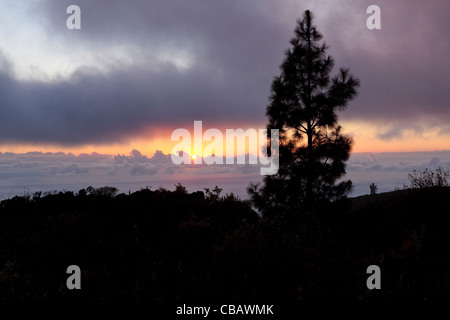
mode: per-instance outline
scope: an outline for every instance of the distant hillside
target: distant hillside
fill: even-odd
[[[412,188],[388,192],[373,194],[375,195],[364,195],[352,198],[350,198],[351,202],[351,210],[352,212],[364,209],[370,206],[379,205],[383,205],[387,206],[396,205],[400,203],[407,205],[422,200],[433,200],[437,203],[429,205],[443,205],[448,204],[444,199],[450,197],[450,187],[431,187],[433,188],[415,189]]]
[[[176,302],[227,301],[285,303],[319,298],[332,300],[379,299],[450,299],[450,188],[412,189],[358,197],[326,205],[313,214],[305,215],[282,211],[277,219],[264,219],[254,212],[249,204],[231,195],[222,196],[219,189],[188,194],[181,185],[174,191],[145,189],[128,195],[115,195],[115,187],[81,190],[78,194],[63,192],[43,197],[18,197],[0,202],[0,300],[108,300],[115,299]],[[379,265],[382,271],[382,289],[370,291],[366,288],[367,267],[373,264]],[[74,263],[82,270],[82,290],[68,290],[66,268]]]

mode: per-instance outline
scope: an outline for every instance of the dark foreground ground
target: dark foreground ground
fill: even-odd
[[[285,212],[275,219],[261,219],[247,204],[231,196],[222,197],[216,192],[187,194],[181,187],[175,191],[152,191],[145,189],[130,195],[115,195],[111,192],[80,191],[77,195],[69,192],[43,196],[13,198],[0,203],[0,300],[52,300],[65,301],[94,300],[139,300],[153,302],[159,301],[179,304],[207,302],[284,303],[319,299],[340,300],[425,300],[450,300],[450,188],[405,190],[351,199],[323,207],[314,214],[306,215]],[[68,265],[78,265],[81,270],[81,290],[69,290],[66,285]],[[369,290],[366,285],[368,266],[374,264],[381,268],[381,290]]]

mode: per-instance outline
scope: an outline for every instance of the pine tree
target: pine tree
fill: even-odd
[[[328,47],[322,40],[322,35],[312,23],[313,17],[310,11],[305,11],[303,19],[297,21],[295,35],[290,41],[291,46],[285,53],[285,59],[280,67],[281,74],[275,77],[272,84],[270,102],[266,114],[269,118],[268,129],[280,129],[280,146],[279,150],[280,166],[278,173],[272,176],[266,176],[262,187],[251,185],[248,189],[255,205],[264,212],[272,211],[278,207],[291,210],[304,209],[310,210],[318,201],[339,199],[347,194],[352,188],[351,181],[336,182],[345,175],[345,163],[348,159],[353,143],[352,138],[342,134],[341,129],[337,122],[336,111],[345,109],[349,101],[357,95],[359,80],[349,73],[348,69],[341,68],[336,76],[329,77],[335,63],[332,57],[326,54]]]

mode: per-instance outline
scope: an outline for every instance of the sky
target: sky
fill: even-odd
[[[112,183],[124,185],[124,190],[140,185],[172,185],[175,180],[187,181],[195,189],[201,176],[212,183],[229,185],[228,189],[242,194],[248,179],[261,179],[252,166],[197,168],[173,168],[165,162],[176,142],[171,141],[171,133],[178,128],[193,129],[194,120],[201,120],[205,128],[264,128],[267,122],[265,113],[273,77],[277,76],[296,23],[306,9],[313,11],[316,24],[330,47],[328,52],[335,60],[335,71],[346,66],[361,82],[359,94],[339,116],[344,132],[352,136],[355,143],[347,174],[359,186],[355,194],[368,192],[367,182],[378,181],[386,191],[408,179],[406,169],[429,165],[449,167],[450,133],[449,47],[450,3],[444,0],[419,1],[415,0],[317,0],[313,1],[291,0],[188,0],[184,1],[104,0],[2,0],[0,14],[0,185],[7,194],[16,190]],[[369,30],[366,25],[368,5],[377,4],[381,10],[381,30]],[[68,5],[78,5],[81,9],[81,30],[69,30],[66,25]],[[381,163],[363,166],[364,161],[373,157]]]

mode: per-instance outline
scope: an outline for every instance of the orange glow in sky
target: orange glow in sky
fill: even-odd
[[[406,131],[400,136],[388,140],[379,138],[380,132],[380,127],[374,124],[369,124],[362,122],[349,122],[342,123],[345,133],[353,137],[355,144],[352,152],[399,152],[422,151],[450,150],[450,136],[439,134],[439,128],[432,128],[419,134],[411,131]],[[158,149],[165,154],[172,154],[173,148],[180,142],[176,141],[171,141],[171,133],[175,128],[164,128],[159,130],[160,134],[156,137],[155,136],[132,138],[127,142],[118,143],[90,144],[79,146],[65,146],[46,144],[4,144],[0,145],[0,152],[26,153],[31,151],[72,153],[76,155],[83,153],[94,153],[115,155],[120,154],[128,155],[134,149],[139,150],[143,155],[152,156]],[[248,153],[248,144],[244,150],[236,150],[237,154]],[[192,125],[185,128],[191,132],[192,141],[194,138]],[[191,155],[200,155],[192,147],[190,151]],[[226,140],[225,129],[220,128],[224,137],[224,145]],[[202,146],[204,150],[210,143],[203,141]],[[222,156],[220,150],[216,150],[216,156]],[[210,127],[204,126],[204,131]],[[203,154],[204,158],[210,154]],[[249,128],[241,127],[245,130]]]

